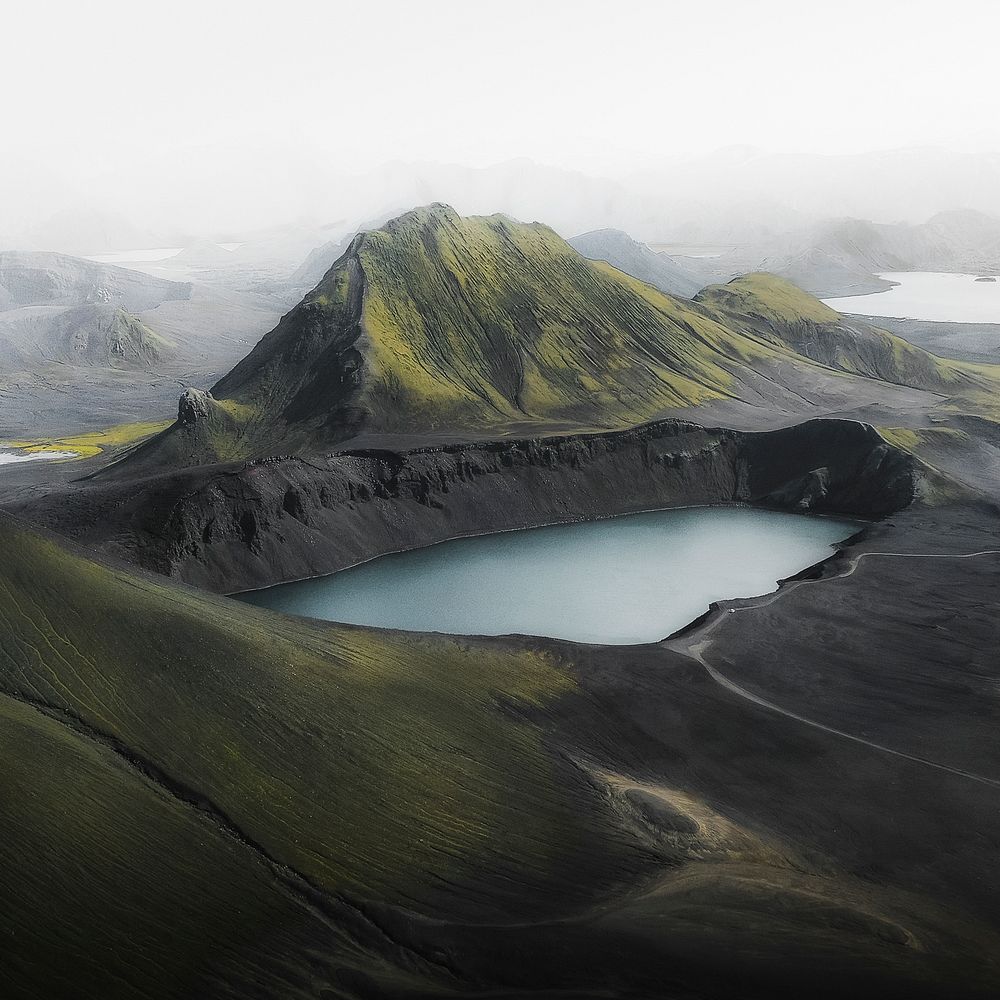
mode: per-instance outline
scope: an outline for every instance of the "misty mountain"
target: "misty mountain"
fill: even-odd
[[[63,211],[19,234],[7,234],[8,245],[83,253],[130,247],[178,245],[179,231],[235,241],[243,234],[287,224],[290,219],[340,221],[330,240],[410,205],[443,200],[465,214],[505,213],[520,219],[543,219],[563,236],[607,228],[622,229],[641,241],[671,243],[757,244],[830,218],[858,218],[916,224],[937,214],[963,208],[1000,215],[1000,156],[930,147],[909,148],[852,155],[784,154],[741,145],[724,147],[707,154],[673,156],[654,165],[608,175],[556,167],[521,158],[482,167],[439,162],[392,161],[361,172],[344,162],[282,152],[281,171],[251,191],[228,180],[215,189],[192,191],[198,176],[197,163],[187,163],[184,174],[171,179],[179,190],[168,211],[125,197],[122,177],[109,178],[104,200],[113,211]],[[295,205],[286,204],[287,182],[277,194],[278,177],[295,177]],[[303,247],[287,253],[291,260],[324,241],[314,237]]]
[[[582,255],[593,260],[602,260],[668,294],[686,297],[692,297],[705,283],[701,276],[681,263],[664,253],[656,253],[647,246],[634,240],[626,233],[619,230],[606,229],[583,234],[567,241]]]
[[[170,302],[188,302],[192,292],[191,284],[168,281],[122,268],[51,253],[7,252],[0,254],[0,364],[4,370],[32,370],[45,361],[88,367],[145,367],[164,356],[174,347],[172,341],[156,332],[137,315]]]
[[[922,270],[964,272],[995,272],[1000,270],[1000,218],[973,211],[941,212],[922,224],[884,224],[858,219],[828,220],[761,243],[739,247],[704,264],[721,280],[752,271],[766,271],[781,275],[813,294],[823,296],[854,294],[883,290],[889,284],[875,276],[879,272]]]
[[[75,306],[91,303],[116,305],[133,312],[152,308],[164,302],[189,299],[191,294],[191,284],[184,282],[175,282],[110,265],[54,253],[9,251],[0,253],[0,311],[31,305]]]
[[[42,431],[65,433],[68,429],[98,427],[130,418],[137,412],[168,413],[175,403],[178,383],[210,385],[253,346],[259,336],[272,326],[285,307],[264,296],[187,282],[59,254],[12,251],[0,254],[0,424],[7,435],[25,436]]]
[[[234,263],[235,259],[233,252],[209,240],[202,239],[184,248],[178,253],[162,262],[165,267],[213,267],[226,266]]]
[[[104,303],[90,303],[65,309],[50,306],[28,307],[0,312],[0,364],[6,369],[32,367],[39,361],[59,362],[63,364],[112,368],[148,366],[168,354],[175,345],[154,331],[135,315],[118,306]]]
[[[10,244],[27,250],[48,251],[82,255],[122,250],[177,245],[173,239],[132,221],[121,211],[72,208],[59,211],[15,233],[0,233]]]

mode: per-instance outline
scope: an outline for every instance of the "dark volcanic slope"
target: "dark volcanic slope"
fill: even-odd
[[[749,434],[670,420],[620,432],[421,448],[403,452],[378,449],[347,451],[323,458],[292,457],[196,468],[145,480],[85,482],[15,508],[35,520],[140,565],[214,590],[235,591],[333,572],[373,556],[485,530],[509,529],[650,508],[724,502],[755,502],[793,510],[880,516],[905,507],[927,487],[912,456],[887,443],[872,427],[853,421],[818,420],[774,432]]]
[[[459,641],[299,622],[94,564],[6,519],[0,519],[0,628],[0,735],[5,761],[0,811],[0,971],[6,996],[59,998],[572,996],[576,997],[991,996],[997,984],[998,788],[846,739],[761,707],[715,683],[694,658],[659,646],[607,649],[535,640]],[[866,736],[886,741],[877,707],[887,691],[870,683]],[[886,593],[885,612],[906,604],[906,577]],[[927,671],[935,651],[914,647],[915,671]],[[937,538],[964,528],[953,518],[932,526]],[[872,617],[868,642],[887,638]]]

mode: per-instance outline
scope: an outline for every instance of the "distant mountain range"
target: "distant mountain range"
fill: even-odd
[[[645,244],[638,242],[620,230],[606,229],[586,233],[572,238],[567,242],[588,259],[606,261],[620,270],[641,280],[665,293],[683,297],[691,297],[704,286],[705,282],[693,269],[663,253],[656,253]]]
[[[901,224],[887,225],[856,219],[834,220],[816,224],[770,240],[738,247],[720,257],[704,261],[705,270],[720,281],[749,271],[764,270],[786,277],[814,295],[829,296],[882,290],[889,285],[875,276],[878,272],[915,270],[994,273],[1000,271],[1000,218],[973,211],[946,211],[919,225]]]
[[[657,252],[620,229],[600,229],[569,238],[568,243],[585,257],[606,262],[668,294],[690,298],[708,284],[755,272],[767,272],[783,277],[814,295],[824,297],[884,291],[891,283],[877,276],[879,272],[918,270],[1000,273],[1000,218],[973,211],[946,211],[921,224],[881,224],[859,219],[828,220],[742,244],[718,254],[694,257]],[[350,246],[351,235],[316,248],[287,280],[291,288],[313,287]]]
[[[118,306],[93,303],[64,309],[29,307],[0,313],[0,366],[15,369],[29,367],[40,359],[85,367],[147,367],[170,353],[174,345],[145,324],[135,315]]]
[[[153,277],[123,268],[54,253],[8,251],[0,253],[0,309],[4,310],[31,305],[79,305],[87,303],[111,304],[135,312],[154,307],[163,302],[190,298],[191,285]]]
[[[676,157],[606,177],[519,158],[482,167],[430,162],[390,162],[360,173],[342,163],[288,160],[294,154],[282,149],[281,176],[299,176],[293,211],[283,194],[248,200],[246,188],[220,181],[218,190],[177,191],[168,210],[122,200],[123,177],[109,178],[103,201],[112,211],[62,209],[45,222],[0,234],[0,245],[88,254],[127,248],[188,245],[196,235],[222,241],[253,241],[253,234],[300,218],[299,229],[318,229],[317,222],[336,223],[332,239],[352,228],[367,228],[366,220],[394,215],[415,204],[444,200],[465,214],[503,212],[524,220],[544,220],[564,237],[605,228],[618,228],[645,242],[757,244],[830,218],[859,218],[916,224],[944,211],[963,207],[1000,216],[1000,155],[926,147],[832,156],[775,153],[747,146],[731,146],[703,154]],[[176,166],[192,178],[198,175],[195,163]],[[43,217],[41,205],[32,215]],[[303,256],[309,245],[293,254]]]
[[[71,430],[105,426],[145,413],[164,414],[175,405],[178,383],[210,385],[251,347],[282,313],[284,304],[264,296],[223,287],[215,288],[61,254],[12,251],[0,253],[0,436],[22,438],[35,433],[65,433]]]
[[[49,361],[88,367],[146,367],[171,350],[171,341],[153,330],[136,315],[168,302],[189,300],[192,290],[190,284],[164,280],[117,267],[50,253],[0,252],[0,362],[7,370]]]

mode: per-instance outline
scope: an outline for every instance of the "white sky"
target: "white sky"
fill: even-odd
[[[290,160],[321,169],[361,170],[389,160],[428,160],[483,165],[516,157],[614,175],[674,157],[740,143],[789,152],[842,153],[932,143],[1000,149],[996,124],[999,5],[995,0],[841,0],[834,2],[767,0],[564,0],[411,0],[285,0],[265,5],[244,0],[172,0],[168,3],[108,0],[6,4],[0,46],[0,85],[5,96],[0,125],[0,181],[8,193],[8,226],[0,213],[0,232],[97,194],[106,202],[120,192],[128,212],[156,211],[157,190],[191,187],[192,199],[254,190],[238,176],[251,163],[264,179]]]

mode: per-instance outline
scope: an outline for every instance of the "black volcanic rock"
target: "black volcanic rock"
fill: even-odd
[[[747,501],[792,510],[879,517],[908,506],[918,494],[922,474],[911,456],[887,444],[871,427],[854,421],[817,420],[779,431],[750,434],[669,420],[620,432],[418,448],[408,451],[369,449],[342,452],[320,460],[291,456],[239,464],[207,466],[137,481],[96,480],[19,508],[35,520],[151,569],[215,590],[242,590],[333,572],[382,553],[428,544],[468,532],[496,531],[653,508]],[[216,402],[198,397],[198,421],[221,420]]]
[[[198,419],[209,415],[212,394],[195,388],[189,387],[181,395],[178,405],[178,424],[194,424]]]

